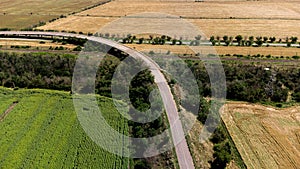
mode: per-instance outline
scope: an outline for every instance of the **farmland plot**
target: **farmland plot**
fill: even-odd
[[[300,108],[299,106],[283,109],[275,109],[275,108],[258,105],[236,102],[238,103],[230,103],[225,106],[222,118],[236,146],[248,168],[298,168],[300,164],[300,136]]]
[[[132,20],[133,25],[141,23],[141,21],[152,25],[159,24],[159,22],[174,22],[170,25],[174,30],[178,29],[178,21],[184,19],[195,25],[208,36],[219,36],[223,37],[224,35],[233,36],[240,34],[244,36],[275,36],[283,39],[287,36],[300,36],[299,31],[300,14],[299,7],[299,0],[291,1],[232,1],[228,2],[210,1],[199,3],[192,1],[167,1],[125,0],[117,0],[82,12],[46,25],[38,28],[47,29],[70,30],[86,32],[96,32],[109,22],[116,21],[120,18],[132,15],[139,15],[145,12],[150,12],[173,15],[176,18],[165,18],[160,20],[151,18],[135,18],[136,24]],[[120,28],[118,27],[105,33],[115,34],[120,33]],[[130,27],[135,29],[135,25]]]
[[[9,98],[7,99],[17,98],[19,102],[5,119],[0,124],[0,166],[3,168],[92,168],[128,168],[128,159],[110,153],[101,148],[97,145],[86,135],[79,122],[75,113],[71,96],[67,93],[61,92],[42,90],[21,90],[13,92],[6,92],[5,90],[0,93],[0,98]],[[99,97],[98,100],[104,116],[109,124],[123,134],[128,134],[128,129],[127,122],[120,117],[116,110],[114,110],[112,101],[106,98]],[[5,95],[4,92],[11,93]],[[118,117],[119,121],[114,120]]]
[[[83,10],[83,9],[105,1],[106,0],[91,0],[87,1],[83,0],[50,0],[46,1],[34,0],[8,0],[0,2],[0,28],[13,28],[17,29],[29,27],[34,24],[38,24],[41,20],[43,22],[47,22],[48,20],[60,17],[62,15],[67,15],[73,12],[77,12]]]

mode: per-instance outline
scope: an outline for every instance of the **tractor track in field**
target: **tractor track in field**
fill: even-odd
[[[2,114],[1,114],[0,118],[0,122],[4,120],[4,119],[13,109],[18,103],[19,102],[14,102],[7,108],[9,109],[5,109],[7,110]]]

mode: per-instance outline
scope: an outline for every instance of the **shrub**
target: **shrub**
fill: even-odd
[[[300,57],[300,56],[294,56],[291,58],[295,59],[299,59]]]
[[[154,55],[155,54],[154,51],[151,50],[149,53],[150,55]]]
[[[82,49],[82,47],[81,46],[77,46],[77,47],[72,50],[75,51],[81,51]]]

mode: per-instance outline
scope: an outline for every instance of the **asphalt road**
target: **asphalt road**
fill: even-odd
[[[181,121],[180,121],[176,104],[170,89],[166,80],[163,74],[161,73],[160,68],[152,59],[145,55],[135,50],[113,41],[99,37],[95,37],[83,35],[66,33],[56,32],[46,32],[24,31],[0,31],[0,35],[21,35],[38,36],[36,37],[43,36],[52,36],[67,37],[71,37],[82,38],[108,45],[124,52],[128,54],[134,58],[138,58],[141,59],[148,65],[151,72],[155,79],[155,83],[156,83],[159,89],[171,128],[172,137],[179,165],[181,169],[194,169],[193,159],[189,151],[187,143],[184,134]]]

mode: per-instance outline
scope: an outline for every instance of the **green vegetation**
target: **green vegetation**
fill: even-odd
[[[265,37],[259,36],[254,38],[253,36],[245,37],[244,37],[240,35],[235,36],[235,38],[234,38],[231,36],[224,35],[222,40],[220,39],[222,38],[218,37],[217,36],[216,41],[214,36],[211,36],[209,41],[211,42],[214,47],[216,44],[220,46],[222,41],[226,46],[230,46],[233,45],[234,42],[237,43],[237,46],[261,46],[265,43],[271,44],[273,43],[286,43],[287,45],[287,47],[291,47],[291,44],[296,44],[298,40],[298,37],[286,37],[285,41],[283,42],[282,38],[277,41],[276,42],[276,37]],[[219,43],[216,43],[217,42]],[[267,46],[268,48],[268,45]]]
[[[17,88],[34,88],[53,89],[69,91],[70,92],[74,66],[78,56],[69,54],[53,54],[44,52],[34,53],[20,53],[22,54],[1,52],[0,57],[3,62],[0,63],[0,81],[3,86],[14,88],[18,92]],[[115,72],[115,70],[119,65],[121,60],[125,59],[128,56],[113,49],[108,52],[116,56],[106,55],[102,61],[101,61],[97,71],[95,85],[95,92],[103,96],[111,97],[111,88],[112,78]],[[139,110],[144,111],[150,108],[150,104],[148,97],[151,91],[155,88],[153,75],[151,75],[149,71],[143,71],[133,78],[130,88],[130,98],[133,104],[132,111],[134,107]],[[119,117],[109,116],[114,123],[118,123],[114,125],[128,125],[129,135],[136,137],[144,137],[153,136],[159,133],[165,129],[167,125],[165,121],[167,117],[160,117],[153,122],[143,124],[131,122],[132,123],[116,121]],[[154,158],[159,161],[161,166],[167,166],[173,168],[172,157],[171,152],[167,152]],[[153,158],[152,158],[134,160],[132,166],[144,163],[151,166],[158,164],[153,162]],[[36,99],[46,103],[40,107],[45,107],[44,112],[52,112],[53,111],[48,109],[53,105],[48,105],[47,101],[40,98]],[[92,55],[83,57],[87,57],[84,63],[94,65],[95,59]],[[87,43],[85,46],[85,51],[93,51],[96,49],[93,43]],[[84,83],[80,88],[78,92],[80,93],[91,87],[89,83]],[[104,106],[106,110],[115,109],[110,105],[101,105],[100,107]],[[136,65],[130,63],[126,65],[129,68],[134,68]],[[61,111],[65,111],[65,105],[62,105]],[[55,103],[60,105],[62,101],[59,101]],[[161,110],[155,110],[160,113],[163,111]],[[23,117],[29,117],[32,115],[26,115]],[[117,160],[111,158],[112,162]],[[134,147],[140,150],[141,147]],[[106,168],[116,168],[114,167],[103,167]],[[27,105],[30,109],[31,104]],[[54,100],[60,98],[53,98]],[[25,97],[27,96],[22,93]],[[43,121],[44,119],[38,120]]]
[[[268,64],[257,64],[247,63],[232,61],[224,61],[223,65],[226,77],[227,93],[227,98],[229,99],[242,101],[267,103],[268,102],[278,102],[283,103],[288,101],[289,92],[291,92],[292,96],[290,101],[297,101],[297,96],[299,95],[300,89],[299,83],[300,83],[299,79],[300,67],[285,67],[285,68],[273,66]],[[191,69],[195,76],[198,81],[199,86],[200,90],[202,96],[206,97],[210,97],[211,93],[210,88],[209,78],[202,62],[193,60],[186,60],[187,63]]]
[[[256,102],[273,105],[279,107],[283,107],[299,101],[300,89],[298,84],[300,83],[299,79],[300,67],[283,67],[266,64],[262,64],[258,63],[256,64],[232,61],[223,61],[223,67],[226,75],[227,97],[229,99],[241,101]],[[233,142],[230,137],[224,124],[222,122],[214,132],[210,140],[214,143],[214,159],[210,162],[212,168],[225,168],[228,163],[232,160],[241,168],[246,168]],[[200,95],[203,97],[211,97],[210,79],[205,69],[204,65],[201,61],[193,60],[186,60],[186,62],[194,74],[199,86]],[[207,101],[204,99],[200,99],[200,107],[198,113],[198,119],[203,125],[208,118],[215,118],[213,117],[208,117],[209,112],[211,112],[210,107],[211,101]]]
[[[227,164],[232,160],[234,160],[237,165],[242,169],[245,169],[246,167],[238,151],[235,146],[234,142],[232,141],[231,137],[226,128],[225,124],[222,122],[217,128],[213,134],[211,138],[211,140],[214,144],[213,151],[214,149],[214,160],[210,162],[211,164],[211,168],[214,169],[226,168]]]
[[[0,124],[0,150],[0,166],[4,168],[95,168],[128,168],[128,158],[120,157],[104,150],[95,144],[85,133],[77,119],[73,106],[72,98],[69,93],[64,92],[45,90],[26,90],[22,89],[15,91],[8,89],[0,88],[1,108],[2,113],[13,101],[18,100],[19,102],[14,108]],[[120,133],[128,133],[128,129],[127,122],[114,108],[112,100],[104,97],[97,97],[98,103],[102,113],[109,125],[119,130]],[[124,119],[117,121],[114,119]],[[2,100],[6,100],[3,104]]]

